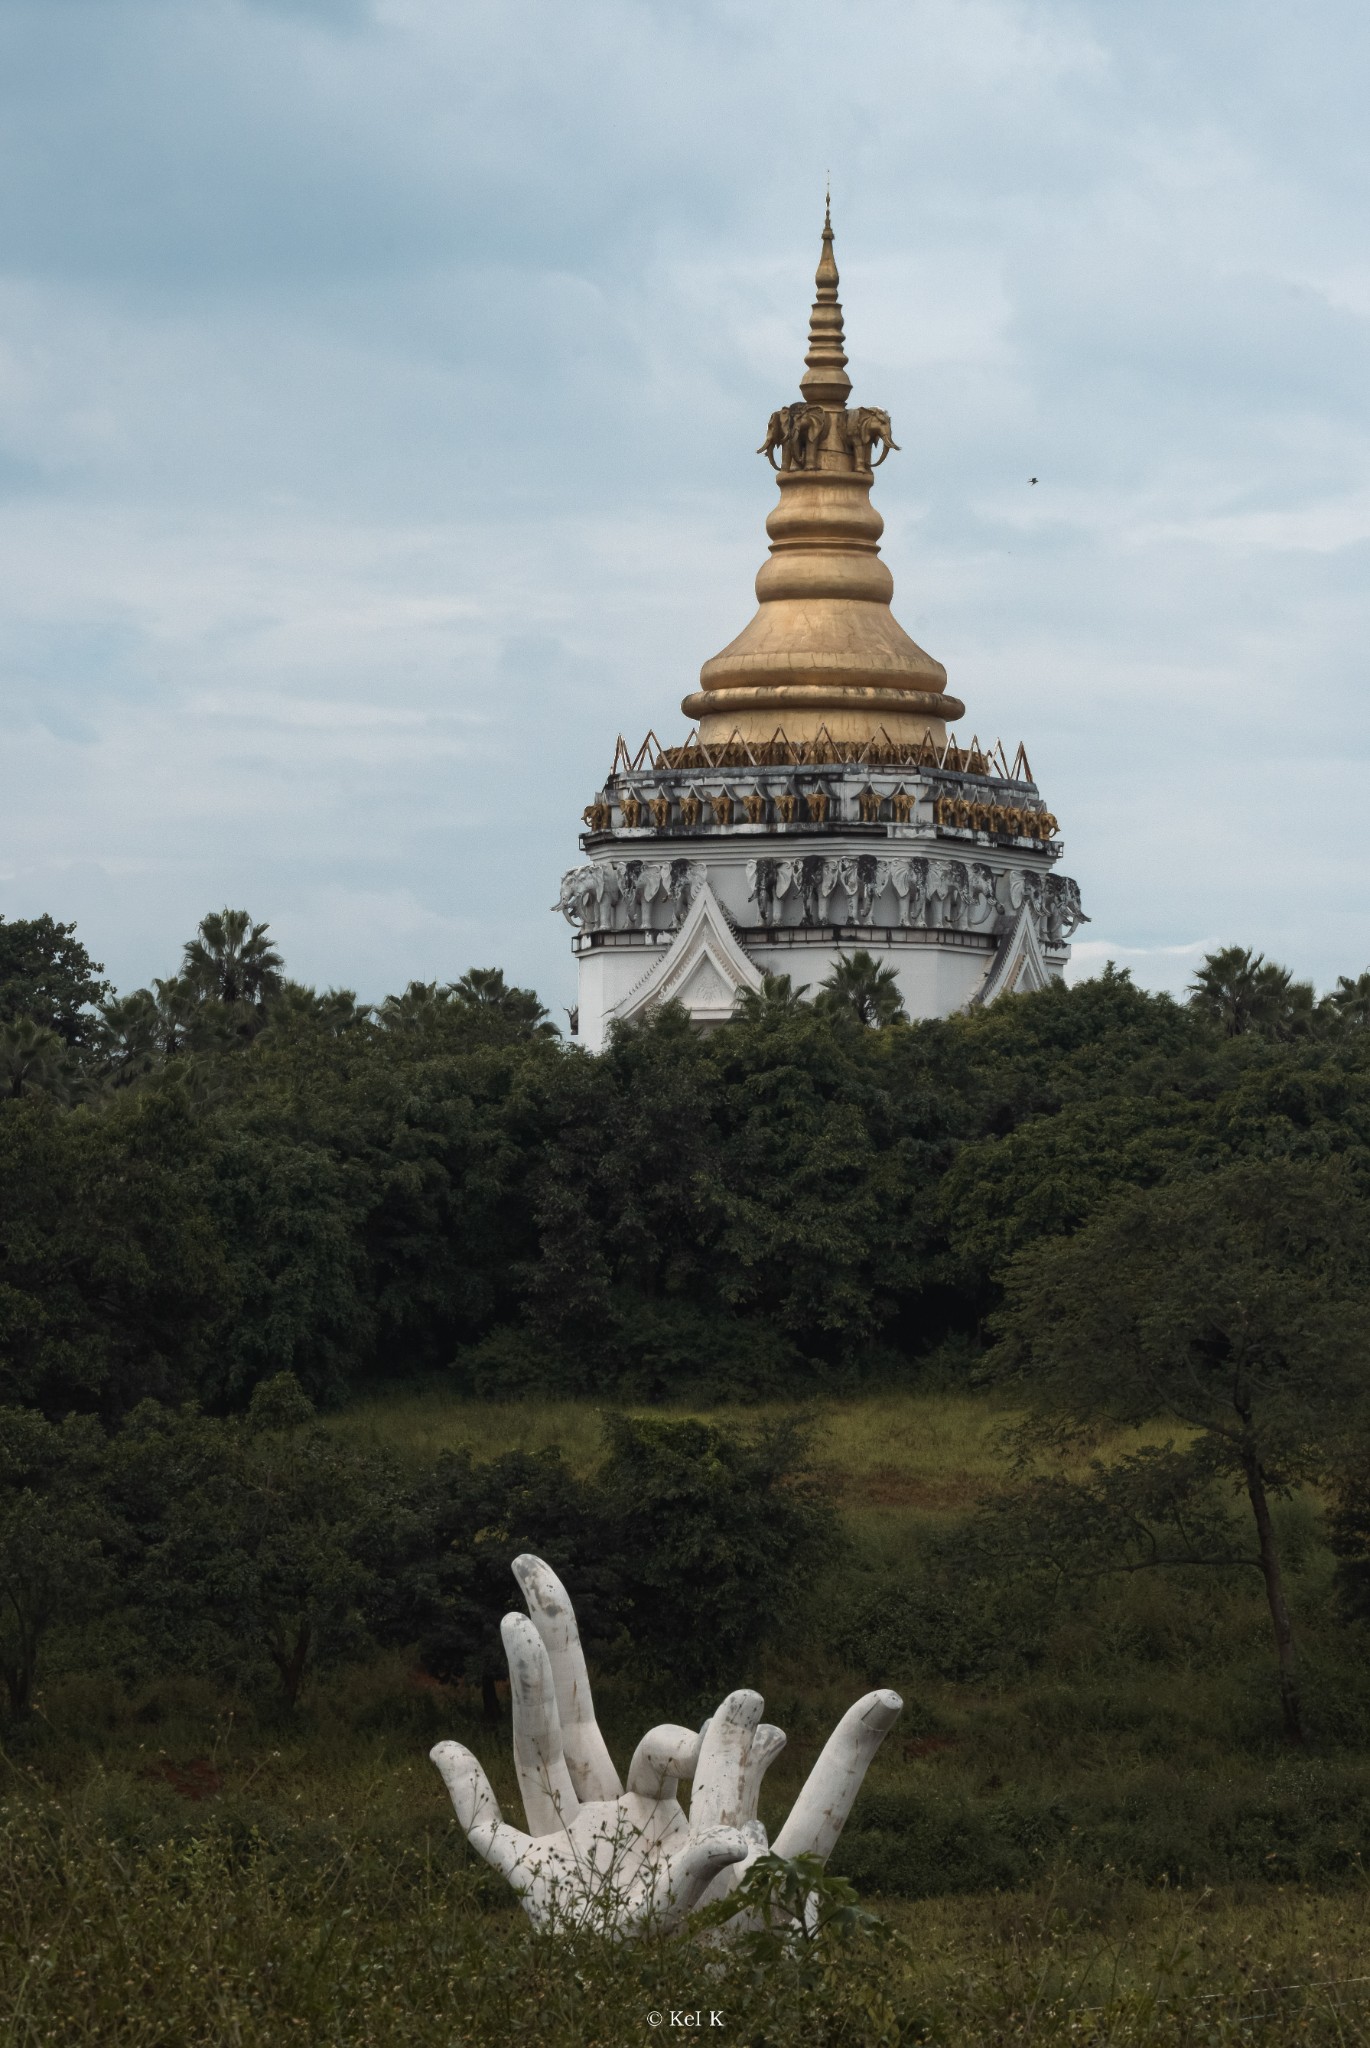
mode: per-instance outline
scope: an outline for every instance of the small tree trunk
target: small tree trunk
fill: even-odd
[[[482,1678],[482,1692],[483,1718],[489,1723],[497,1723],[502,1719],[500,1703],[497,1692],[495,1678],[485,1674]]]
[[[1257,1530],[1260,1561],[1274,1633],[1280,1679],[1280,1690],[1285,1738],[1292,1744],[1303,1744],[1304,1736],[1298,1686],[1296,1650],[1290,1616],[1284,1592],[1282,1572],[1261,1465],[1251,1452],[1243,1458],[1246,1482]]]
[[[11,1716],[17,1720],[26,1715],[30,1707],[34,1674],[32,1663],[21,1655],[13,1661],[7,1660],[0,1667],[0,1674],[5,1684]]]
[[[269,1653],[281,1679],[288,1706],[292,1713],[297,1706],[307,1668],[312,1639],[312,1628],[307,1618],[298,1625],[293,1645],[287,1650],[280,1640],[268,1645]]]
[[[25,1614],[17,1602],[11,1600],[10,1604],[17,1611],[13,1654],[0,1659],[0,1675],[3,1679],[8,1697],[10,1715],[16,1720],[26,1716],[31,1708],[40,1645],[43,1632],[43,1622]]]

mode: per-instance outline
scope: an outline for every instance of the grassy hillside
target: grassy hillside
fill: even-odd
[[[791,1743],[770,1777],[771,1820],[782,1814],[838,1712],[869,1683],[894,1683],[906,1698],[905,1718],[880,1757],[839,1857],[866,1889],[913,1894],[1022,1885],[1063,1861],[1129,1872],[1147,1883],[1292,1878],[1353,1883],[1370,1840],[1370,1690],[1328,1619],[1330,1559],[1320,1540],[1316,1502],[1298,1496],[1280,1508],[1318,1735],[1311,1756],[1291,1758],[1280,1743],[1263,1588],[1255,1571],[1135,1573],[1059,1600],[1035,1639],[996,1655],[993,1640],[965,1654],[918,1638],[919,1611],[902,1627],[900,1602],[926,1570],[930,1542],[954,1529],[1006,1474],[1012,1410],[975,1396],[903,1392],[808,1406],[816,1459],[841,1516],[841,1543],[780,1653],[735,1680],[759,1685]],[[465,1443],[479,1455],[558,1444],[582,1472],[594,1466],[598,1413],[591,1403],[463,1403],[432,1393],[357,1406],[334,1426],[418,1455]],[[603,1688],[605,1716],[631,1745],[640,1711],[670,1706],[611,1685]],[[1165,1437],[1156,1429],[1101,1438],[1104,1457]],[[852,1621],[865,1605],[882,1622],[866,1650]]]
[[[971,1396],[900,1394],[811,1405],[815,1453],[840,1517],[840,1539],[777,1652],[734,1675],[758,1686],[791,1742],[768,1778],[764,1818],[778,1825],[839,1712],[872,1682],[894,1683],[907,1707],[872,1771],[835,1860],[911,1944],[891,1954],[856,1950],[805,1985],[781,1973],[760,1987],[740,1967],[672,1949],[587,1955],[570,1977],[465,1850],[425,1754],[439,1735],[464,1740],[484,1759],[505,1810],[518,1813],[507,1728],[487,1725],[473,1690],[437,1685],[396,1655],[318,1681],[295,1717],[250,1692],[226,1697],[190,1675],[126,1688],[108,1674],[55,1665],[32,1724],[16,1731],[5,1760],[0,1938],[0,2041],[262,2048],[286,2039],[384,2047],[437,2040],[618,2044],[643,2038],[648,2008],[731,2004],[738,2038],[770,2042],[1018,2043],[1369,2042],[1369,1688],[1328,1621],[1329,1564],[1312,1500],[1281,1507],[1317,1736],[1303,1756],[1282,1747],[1257,1574],[1136,1574],[1063,1599],[1024,1638],[1016,1616],[946,1615],[928,1594],[930,1559],[1004,1473],[1008,1409]],[[558,1445],[576,1471],[593,1471],[599,1416],[593,1403],[475,1403],[432,1392],[355,1405],[329,1427],[417,1461],[464,1444],[479,1456]],[[681,1713],[669,1683],[650,1688],[623,1668],[598,1681],[600,1716],[621,1763],[646,1724]],[[855,1624],[864,1606],[881,1624],[868,1650]]]

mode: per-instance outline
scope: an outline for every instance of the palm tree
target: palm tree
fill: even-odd
[[[59,1034],[26,1015],[19,1015],[0,1024],[0,1092],[15,1100],[32,1091],[45,1091],[61,1102],[69,1099],[77,1076],[70,1050]]]
[[[824,1008],[840,1013],[849,1011],[863,1025],[874,1028],[884,1028],[897,1022],[907,1022],[907,1016],[895,969],[882,965],[867,951],[862,949],[841,958],[820,986],[820,1001]]]
[[[440,989],[435,982],[425,983],[411,980],[402,995],[387,995],[377,1011],[378,1020],[386,1030],[395,1031],[405,1029],[420,1030],[431,1029],[450,1007],[450,991]]]
[[[253,923],[247,912],[228,908],[208,914],[200,923],[197,936],[185,945],[181,976],[204,998],[221,1002],[230,1009],[249,1004],[260,1010],[266,998],[281,990],[283,960],[269,940],[267,923]]]
[[[359,1003],[354,990],[331,988],[321,992],[302,983],[286,980],[269,1004],[268,1029],[277,1033],[303,1027],[321,1030],[330,1035],[337,1036],[366,1022],[372,1014],[371,1006]]]
[[[454,1026],[467,1035],[475,1024],[487,1039],[492,1029],[497,1039],[556,1038],[561,1035],[534,992],[507,984],[501,969],[472,969],[452,984],[411,982],[401,996],[386,996],[377,1013],[379,1023],[388,1031],[405,1030],[427,1033]]]
[[[1295,983],[1290,971],[1243,947],[1231,946],[1208,955],[1190,987],[1189,1005],[1232,1038],[1249,1032],[1285,1039],[1301,1035],[1312,1028],[1316,1013],[1311,983]]]
[[[533,1038],[559,1038],[560,1033],[534,992],[506,984],[503,971],[499,968],[470,970],[447,990],[455,1002],[468,1009],[496,1016],[504,1023]]]
[[[166,1026],[156,997],[146,987],[102,1005],[96,1044],[102,1061],[102,1078],[107,1085],[116,1088],[130,1085],[150,1071],[165,1057]]]
[[[804,1001],[810,985],[804,984],[795,989],[790,974],[763,973],[761,987],[757,990],[740,988],[735,999],[734,1017],[752,1023],[761,1023],[792,1015],[809,1007]]]
[[[1353,981],[1344,976],[1339,976],[1336,988],[1326,1000],[1330,1008],[1344,1024],[1363,1028],[1370,1024],[1370,971],[1364,971]]]

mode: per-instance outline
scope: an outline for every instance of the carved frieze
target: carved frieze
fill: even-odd
[[[1086,919],[1077,883],[1069,877],[951,857],[916,856],[887,858],[870,851],[833,854],[761,855],[745,863],[745,897],[754,914],[738,909],[739,924],[763,931],[800,927],[820,929],[839,925],[992,934],[1008,931],[1025,904],[1042,945],[1059,950]],[[632,859],[587,863],[564,876],[557,908],[580,931],[667,932],[680,928],[708,867],[704,862],[683,857],[667,861]]]
[[[572,925],[584,931],[655,929],[658,921],[652,906],[661,905],[660,914],[667,928],[678,928],[688,910],[703,870],[700,863],[683,858],[665,862],[634,860],[586,864],[565,874],[556,906]]]

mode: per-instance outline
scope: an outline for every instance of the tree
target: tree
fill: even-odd
[[[0,1408],[0,1670],[12,1715],[21,1716],[31,1709],[43,1642],[55,1622],[88,1617],[111,1593],[110,1546],[112,1524],[101,1500],[99,1483],[105,1448],[103,1433],[90,1418],[72,1418],[53,1424],[29,1409]]]
[[[1335,989],[1326,1000],[1331,1011],[1341,1024],[1361,1029],[1370,1024],[1370,970],[1366,970],[1353,980],[1340,975]]]
[[[319,1031],[336,1036],[365,1024],[371,1016],[371,1006],[359,1003],[355,991],[343,988],[330,988],[321,992],[304,984],[286,979],[271,1000],[268,1009],[268,1029],[277,1034],[293,1031]]]
[[[452,987],[451,993],[457,1003],[485,1018],[495,1019],[515,1035],[552,1039],[559,1038],[560,1033],[534,992],[506,984],[503,971],[496,969],[470,969]]]
[[[860,949],[849,956],[844,956],[820,985],[819,1003],[839,1013],[850,1012],[865,1027],[882,1028],[907,1019],[895,969],[880,965],[868,951]]]
[[[0,1093],[15,1101],[29,1092],[43,1091],[60,1101],[68,1099],[78,1080],[78,1072],[70,1047],[56,1032],[39,1024],[30,1016],[22,1015],[0,1024]]]
[[[1208,955],[1190,987],[1189,1005],[1230,1038],[1250,1031],[1283,1040],[1310,1030],[1315,1012],[1312,984],[1295,982],[1290,971],[1245,948],[1231,946]]]
[[[181,1053],[238,1042],[221,1004],[204,1002],[188,982],[177,978],[155,981],[154,990],[142,988],[103,1004],[95,1037],[96,1074],[106,1087],[118,1089],[134,1086]]]
[[[1040,1243],[1019,1255],[1008,1269],[1001,1364],[1041,1413],[1087,1429],[1103,1418],[1134,1424],[1161,1417],[1192,1433],[1186,1456],[1194,1470],[1236,1484],[1248,1503],[1276,1650],[1285,1733],[1292,1742],[1303,1740],[1295,1643],[1270,1500],[1326,1473],[1365,1415],[1364,1326],[1370,1299],[1370,1216],[1343,1161],[1314,1166],[1274,1160],[1242,1163],[1125,1197],[1066,1240]]]
[[[790,974],[763,973],[760,990],[740,988],[736,997],[734,1015],[752,1024],[761,1024],[775,1017],[785,1017],[802,1007],[810,985],[805,983],[795,989]]]
[[[1335,1575],[1338,1602],[1346,1620],[1370,1624],[1370,1447],[1357,1445],[1337,1480],[1329,1529],[1331,1547],[1338,1560]]]
[[[210,1208],[212,1135],[179,1091],[122,1090],[95,1112],[85,1106],[66,1111],[42,1094],[0,1104],[0,1399],[40,1407],[49,1414],[92,1408],[113,1420],[148,1395],[181,1400],[196,1393],[221,1344],[235,1304],[221,1232]]]
[[[111,1088],[130,1087],[158,1068],[164,1055],[161,1021],[155,999],[148,989],[140,989],[127,996],[115,998],[102,1005],[95,1040],[99,1076]]]
[[[293,1711],[315,1669],[371,1647],[365,1612],[373,1578],[365,1555],[379,1548],[375,1526],[395,1511],[399,1486],[386,1459],[354,1450],[314,1424],[312,1407],[290,1373],[258,1385],[246,1416],[225,1421],[150,1409],[135,1412],[116,1451],[120,1507],[138,1527],[138,1545],[127,1577],[134,1614],[155,1651],[171,1665],[206,1664],[227,1676],[239,1673],[245,1656],[264,1658],[276,1674],[287,1708]]]
[[[558,1449],[534,1453],[514,1452],[480,1464],[465,1450],[440,1454],[435,1467],[409,1493],[376,1577],[375,1626],[384,1641],[417,1645],[422,1669],[443,1682],[462,1680],[480,1686],[486,1719],[499,1719],[497,1684],[507,1669],[499,1628],[513,1596],[512,1561],[525,1551],[547,1557],[574,1587],[577,1613],[588,1648],[604,1647],[616,1632],[617,1582],[613,1564],[605,1562],[604,1522],[595,1492],[566,1467]]]
[[[559,1032],[534,992],[507,985],[501,969],[472,969],[453,984],[410,982],[402,996],[387,995],[378,1012],[378,1021],[388,1031],[439,1041],[497,1044],[559,1039]]]
[[[100,963],[92,962],[84,946],[75,937],[76,925],[57,923],[47,914],[28,920],[0,920],[0,1022],[29,1017],[40,1029],[52,1031],[68,1046],[79,1047],[88,1043],[95,1025],[95,1011],[111,990]]]
[[[702,1693],[730,1673],[737,1682],[777,1633],[836,1540],[835,1521],[809,1465],[809,1439],[802,1424],[792,1419],[746,1431],[696,1421],[617,1415],[605,1419],[606,1459],[597,1476],[607,1524],[606,1537],[620,1576],[635,1653]]]
[[[220,1002],[231,1012],[263,1012],[267,999],[281,990],[283,960],[269,940],[267,923],[254,923],[246,911],[225,908],[208,914],[201,922],[196,937],[185,944],[181,975],[200,998]]]

